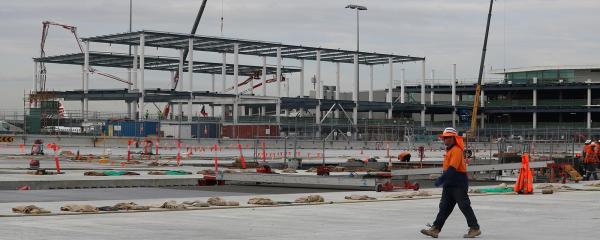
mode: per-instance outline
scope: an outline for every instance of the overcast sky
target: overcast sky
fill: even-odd
[[[435,69],[437,81],[449,81],[453,62],[457,64],[459,78],[471,80],[477,76],[489,0],[358,0],[359,4],[367,6],[369,10],[361,13],[361,50],[427,57],[427,77],[431,78],[431,69]],[[495,2],[485,70],[519,67],[547,65],[597,64],[600,53],[599,40],[600,0],[500,0]],[[23,107],[22,95],[32,87],[33,65],[31,58],[38,56],[42,20],[50,20],[78,26],[80,35],[84,37],[128,31],[129,0],[23,0],[17,1],[1,0],[0,5],[0,80],[3,84],[0,93],[1,109],[18,109]],[[332,48],[355,49],[355,13],[343,7],[357,0],[209,0],[197,34],[220,35],[220,16],[224,16],[224,36]],[[201,0],[134,0],[133,30],[157,30],[189,33]],[[81,67],[49,64],[47,89],[65,90],[81,88]],[[48,55],[72,53],[78,51],[71,35],[62,29],[52,28],[46,44]],[[168,74],[149,72],[146,84],[147,88],[168,88]],[[408,81],[416,82],[420,75],[420,64],[396,64],[395,79],[399,80],[400,69],[406,68]],[[124,88],[123,83],[93,75],[90,88]],[[383,89],[387,82],[387,66],[375,67],[375,89]],[[342,64],[343,91],[350,91],[352,72],[350,64]],[[323,76],[325,84],[334,85],[334,64],[323,63]],[[208,75],[197,75],[194,80],[194,90],[208,90],[210,81]],[[91,104],[91,108],[102,110],[121,111],[126,108],[103,104]],[[118,46],[92,45],[92,51],[122,51]],[[367,67],[361,69],[361,89],[368,89]],[[292,76],[291,95],[298,95],[297,76]],[[260,64],[260,58],[242,58],[242,64]],[[314,74],[314,62],[307,62],[307,79]],[[150,49],[150,54],[175,55],[171,51]],[[101,69],[126,78],[125,71],[118,69]],[[299,66],[296,60],[284,60],[284,65]],[[203,60],[217,60],[209,54],[205,54]],[[67,108],[78,109],[77,104],[68,104]]]

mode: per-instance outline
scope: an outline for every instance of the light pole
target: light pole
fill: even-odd
[[[356,129],[356,134],[355,132],[354,137],[355,141],[358,137],[358,130],[357,126],[358,122],[358,117],[359,85],[359,67],[360,63],[359,56],[359,42],[360,37],[359,24],[359,11],[365,11],[368,9],[364,6],[351,4],[344,7],[348,9],[356,10],[356,30],[357,38],[356,45],[357,43],[355,58],[354,68],[355,68],[354,91],[354,95],[353,99],[356,105],[353,110],[353,124]],[[337,88],[336,91],[340,91]]]

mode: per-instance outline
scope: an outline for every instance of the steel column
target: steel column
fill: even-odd
[[[193,38],[189,38],[189,45],[188,56],[189,54],[188,63],[188,71],[189,85],[189,89],[190,93],[188,103],[188,122],[192,122],[193,116],[193,69],[194,55],[193,57],[194,49]]]
[[[85,41],[84,65],[84,108],[83,117],[84,121],[88,121],[88,115],[89,109],[88,100],[89,80],[90,73],[89,68],[89,48],[90,44],[89,41]]]
[[[145,77],[144,79],[145,73],[145,37],[143,33],[141,33],[140,36],[140,64],[140,86],[141,94],[139,102],[139,107],[140,111],[139,115],[139,119],[143,119],[145,106],[144,107],[145,89]]]
[[[282,57],[281,47],[277,47],[277,65],[276,69],[277,89],[277,93],[278,101],[276,105],[276,119],[277,123],[280,123],[281,103],[281,80],[282,80],[281,76],[282,60],[281,55]]]
[[[238,109],[239,91],[238,87],[239,81],[239,51],[239,43],[234,43],[234,72],[233,76],[234,80],[234,91],[235,97],[233,107],[233,118],[234,124],[238,124]]]

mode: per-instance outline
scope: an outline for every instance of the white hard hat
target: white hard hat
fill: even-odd
[[[591,144],[592,141],[591,140],[587,140],[586,139],[585,144]]]

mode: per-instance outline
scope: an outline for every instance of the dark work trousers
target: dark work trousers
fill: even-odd
[[[597,168],[596,163],[587,163],[586,166],[586,173],[584,177],[584,180],[592,180],[592,176],[594,180],[598,180],[598,177],[596,171]]]
[[[470,200],[468,194],[467,188],[461,187],[444,187],[443,190],[441,200],[440,199],[439,211],[435,221],[434,220],[433,226],[437,227],[441,230],[444,226],[445,222],[452,212],[456,204],[458,204],[459,208],[465,217],[470,228],[479,229],[479,226],[476,217],[472,208]]]

